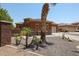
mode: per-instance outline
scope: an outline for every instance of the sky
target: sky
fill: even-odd
[[[8,12],[14,21],[14,23],[19,22],[23,22],[23,19],[26,18],[40,19],[41,17],[41,12],[43,4],[44,3],[2,3],[0,4],[1,6],[2,7],[8,10]],[[79,22],[79,4],[77,3],[65,3],[61,4],[63,3],[59,3],[55,6],[52,6],[52,4],[50,4],[49,11],[47,18],[47,20],[52,21],[56,23],[70,23]]]

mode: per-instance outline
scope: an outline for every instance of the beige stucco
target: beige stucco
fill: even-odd
[[[66,25],[62,26],[58,26],[58,31],[62,31],[73,32],[78,31],[79,29],[78,30],[79,26],[77,25]]]

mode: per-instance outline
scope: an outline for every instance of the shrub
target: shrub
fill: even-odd
[[[17,34],[16,35],[15,37],[16,45],[19,45],[21,41],[22,37]]]
[[[42,43],[42,40],[38,38],[35,36],[34,36],[30,45],[31,45],[31,44],[36,46],[36,49],[37,51],[40,44],[41,41]]]

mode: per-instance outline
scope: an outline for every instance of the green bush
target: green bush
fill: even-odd
[[[22,38],[23,37],[17,34],[15,34],[15,37],[16,45],[19,45],[21,41]]]
[[[24,18],[24,20],[25,20],[29,21],[33,19],[29,18]]]
[[[43,41],[35,36],[34,37],[32,40],[32,43],[36,45],[36,44],[40,44],[40,42],[41,42]]]
[[[23,27],[20,34],[26,36],[27,35],[31,35],[31,28],[24,27],[24,29]]]
[[[34,36],[30,44],[31,45],[37,46],[36,47],[36,49],[37,51],[40,44],[41,41],[42,43],[41,39],[40,39],[35,36]]]

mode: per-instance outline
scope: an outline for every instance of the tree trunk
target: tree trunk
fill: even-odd
[[[26,37],[26,49],[28,46],[28,34]]]
[[[18,40],[16,40],[16,45],[20,45],[18,43]]]
[[[37,43],[36,48],[37,51],[39,46],[39,45]]]
[[[46,37],[45,33],[46,32],[41,31],[41,39],[43,43],[46,43],[46,40],[45,35]]]
[[[45,36],[46,25],[46,19],[48,14],[49,8],[49,4],[47,3],[45,3],[42,8],[41,19],[41,40],[46,43],[46,41],[45,37],[46,35]]]

